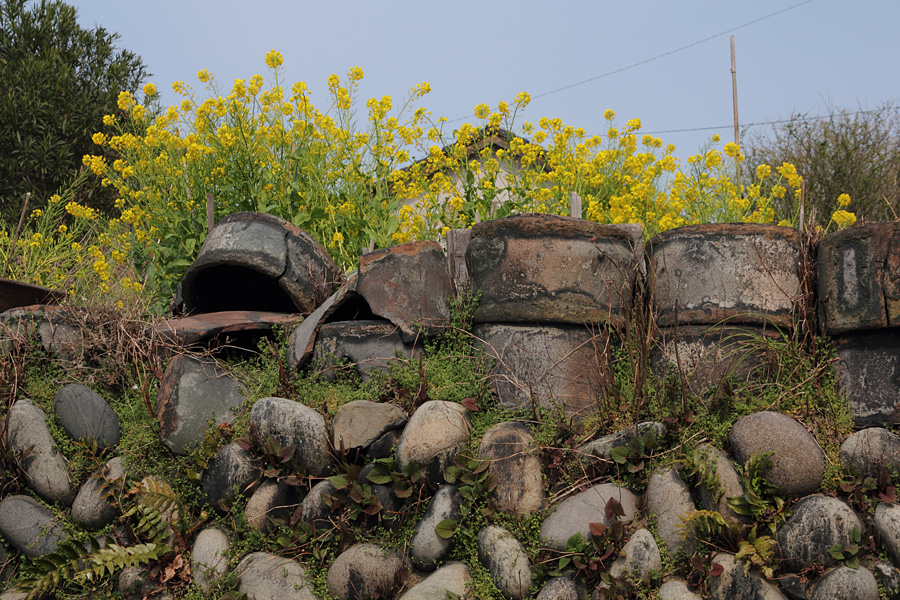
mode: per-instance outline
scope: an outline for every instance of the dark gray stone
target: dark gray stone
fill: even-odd
[[[287,520],[303,499],[303,495],[299,488],[273,479],[265,481],[255,490],[244,508],[244,513],[246,517],[248,528],[263,532],[267,530],[271,519]]]
[[[886,600],[896,600],[900,599],[900,571],[892,564],[885,562],[878,562],[873,566],[874,573],[880,587],[884,589]]]
[[[53,513],[31,497],[22,495],[15,495],[4,498],[0,503],[0,535],[15,548],[27,556],[33,558],[56,552],[58,544],[66,539],[66,535],[58,518]]]
[[[227,556],[230,545],[230,538],[226,532],[219,528],[209,527],[200,532],[194,542],[191,553],[191,569],[192,579],[195,585],[205,592],[209,591],[211,586],[218,580],[225,576],[228,568],[228,560]]]
[[[545,501],[542,468],[535,441],[524,425],[513,422],[503,422],[492,427],[484,434],[478,450],[479,457],[491,460],[489,471],[496,478],[497,486],[491,494],[496,509],[518,515],[526,515],[542,509]]]
[[[814,562],[827,568],[835,565],[836,561],[827,551],[835,545],[846,547],[852,543],[851,533],[854,528],[862,533],[863,527],[858,517],[847,504],[837,498],[814,495],[802,499],[795,505],[793,516],[778,530],[777,539],[785,570],[798,572]]]
[[[609,571],[610,576],[618,579],[624,577],[649,582],[651,573],[662,573],[662,558],[655,539],[650,531],[642,528],[634,532],[621,551],[621,556],[615,560]]]
[[[571,577],[560,576],[551,578],[542,588],[537,596],[536,600],[587,600],[588,594],[584,585],[577,582]]]
[[[829,572],[816,583],[810,596],[810,600],[879,600],[879,595],[878,585],[874,575],[864,567],[853,569],[845,566],[841,566]]]
[[[675,469],[669,468],[663,471],[652,474],[649,480],[645,498],[647,511],[655,516],[658,534],[667,548],[669,555],[673,557],[683,548],[686,554],[691,554],[697,545],[697,541],[690,531],[685,532],[683,518],[697,510],[687,485],[682,481]]]
[[[520,215],[484,222],[473,226],[466,257],[473,291],[482,295],[474,317],[476,323],[538,323],[579,324],[586,323],[622,325],[629,311],[635,277],[638,270],[629,235],[617,228],[572,218],[553,215]]]
[[[192,446],[201,443],[209,426],[232,422],[235,417],[235,412],[245,400],[243,387],[215,363],[202,361],[180,354],[171,360],[160,382],[156,410],[163,442],[175,454],[186,455]]]
[[[249,600],[318,600],[313,593],[311,584],[306,575],[306,569],[298,562],[287,558],[263,552],[255,552],[244,557],[235,570],[240,582],[238,591],[247,595]]]
[[[530,562],[523,546],[511,532],[489,524],[478,532],[478,551],[479,561],[490,573],[493,583],[503,594],[507,599],[520,600],[527,598],[532,579]]]
[[[81,440],[96,441],[98,448],[103,449],[113,447],[119,443],[120,435],[120,426],[118,417],[113,410],[100,395],[89,388],[79,384],[69,384],[60,389],[55,396],[54,407],[60,422],[67,434],[74,440]]]
[[[407,591],[399,600],[435,600],[447,598],[449,592],[460,597],[464,596],[468,585],[471,581],[471,576],[468,567],[462,562],[450,562],[440,568]]]
[[[708,444],[702,444],[697,449],[709,464],[714,462],[713,468],[720,487],[715,493],[701,485],[698,490],[698,497],[704,509],[718,512],[727,518],[740,523],[749,523],[749,518],[735,512],[727,502],[728,498],[742,496],[744,492],[739,475],[730,456],[722,450]]]
[[[92,475],[90,479],[82,485],[72,505],[71,512],[72,520],[83,527],[90,529],[99,529],[113,522],[119,511],[114,499],[108,496],[109,491],[119,488],[119,494],[124,493],[124,483],[125,472],[121,457],[116,457],[106,462],[102,469]]]
[[[71,505],[74,500],[76,493],[69,478],[66,460],[56,447],[46,423],[44,411],[27,399],[19,399],[9,410],[6,431],[7,448],[20,456],[19,465],[29,486],[44,500],[49,503],[60,503],[67,506]]]
[[[707,583],[711,600],[788,600],[772,583],[765,580],[761,574],[752,570],[746,573],[743,564],[735,562],[733,554],[719,553],[712,561],[714,565],[721,565],[724,570],[720,575],[707,577]]]
[[[770,323],[780,327],[792,327],[794,323],[794,304],[800,293],[799,266],[801,261],[799,232],[792,228],[742,223],[695,225],[666,231],[652,238],[646,246],[650,263],[648,276],[652,287],[651,304],[658,326],[738,324],[762,325]]]
[[[637,512],[637,496],[628,490],[607,483],[596,485],[566,499],[554,506],[551,513],[545,518],[541,528],[541,538],[545,545],[556,550],[565,550],[568,539],[577,532],[587,541],[591,537],[589,523],[594,522],[608,525],[613,521],[605,519],[605,509],[610,498],[615,498],[622,507],[624,514],[619,520],[623,522],[630,522]]]
[[[900,326],[900,222],[873,224],[855,227],[827,235],[819,244],[817,262],[818,307],[820,322],[825,332],[830,335],[856,330]]]
[[[836,362],[834,363],[839,392],[847,398],[857,428],[879,425],[900,424],[900,328],[847,333],[834,338]]]
[[[232,442],[220,448],[216,455],[209,460],[201,481],[201,490],[204,502],[210,506],[224,512],[228,511],[239,495],[249,497],[262,478],[261,462],[253,457],[249,452],[241,448],[237,442]]]
[[[414,342],[421,336],[433,336],[439,334],[449,323],[452,286],[443,251],[438,243],[431,241],[419,241],[399,245],[364,254],[360,257],[357,290],[365,299],[374,314],[388,320],[399,328],[404,342]]]
[[[327,531],[335,527],[331,520],[338,515],[332,511],[329,496],[335,494],[336,490],[334,486],[329,480],[325,479],[314,485],[304,499],[301,505],[301,520],[314,526],[315,530],[319,532]]]
[[[334,561],[328,570],[327,579],[328,592],[339,600],[359,600],[378,597],[392,597],[395,592],[400,589],[408,574],[408,568],[402,556],[395,552],[374,544],[357,544],[340,554]]]
[[[606,391],[605,363],[604,354],[609,342],[608,330],[571,325],[482,324],[472,328],[475,340],[495,363],[489,382],[497,393],[500,405],[506,407],[531,406],[532,399],[545,409],[560,409],[569,416],[584,417],[600,408],[598,400]]]
[[[578,452],[584,455],[588,455],[602,460],[611,461],[611,450],[615,447],[628,446],[632,440],[652,430],[655,437],[659,440],[666,435],[667,429],[662,423],[651,421],[639,422],[636,426],[627,428],[588,442],[579,448]]]
[[[310,313],[333,292],[334,284],[340,277],[339,271],[325,249],[303,230],[277,217],[261,213],[238,212],[225,217],[210,230],[196,260],[186,271],[182,284],[185,311],[203,313],[233,310],[250,310],[289,313],[293,312]]]
[[[412,415],[398,442],[395,454],[397,465],[400,469],[414,461],[421,467],[429,480],[436,484],[443,481],[443,471],[452,461],[468,440],[470,429],[470,417],[468,411],[460,404],[443,401],[429,401],[422,404]]]
[[[323,416],[314,410],[296,401],[280,398],[271,397],[258,400],[250,412],[250,423],[256,426],[262,439],[269,435],[273,436],[283,448],[292,445],[296,447],[293,456],[287,464],[291,469],[300,470],[312,476],[321,476],[329,474],[333,468],[334,460],[330,454],[329,435]]]
[[[900,505],[881,502],[876,507],[874,519],[875,528],[881,536],[881,540],[889,556],[894,564],[900,565]]]
[[[817,442],[801,423],[784,414],[766,411],[749,415],[738,420],[729,434],[728,439],[733,449],[736,460],[742,464],[746,463],[753,455],[766,452],[775,452],[769,458],[773,464],[765,471],[764,476],[776,486],[778,493],[790,496],[803,496],[817,491],[821,485],[824,474],[825,460],[824,454]]]
[[[873,427],[855,433],[848,437],[840,447],[840,458],[843,464],[850,467],[863,477],[877,477],[880,469],[884,469],[888,474],[895,471],[900,472],[900,437],[883,428]]]
[[[337,411],[332,422],[333,438],[333,443],[336,450],[342,447],[346,450],[357,449],[366,449],[388,431],[402,429],[406,422],[406,415],[400,407],[392,404],[362,400],[345,403]]]
[[[433,570],[442,562],[448,558],[453,544],[453,538],[447,539],[438,536],[434,529],[440,522],[449,519],[459,522],[459,507],[462,499],[456,486],[445,484],[440,487],[429,502],[426,512],[422,519],[417,525],[410,546],[410,556],[415,566],[424,570]]]
[[[388,372],[390,365],[403,359],[416,359],[421,356],[423,347],[421,343],[406,342],[401,338],[400,331],[396,326],[386,321],[361,320],[330,323],[321,326],[315,344],[315,350],[311,368],[316,372],[328,379],[334,379],[335,373],[350,370],[358,373],[363,381],[369,381],[375,372]]]

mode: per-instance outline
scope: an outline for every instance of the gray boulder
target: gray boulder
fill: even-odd
[[[328,569],[327,580],[328,592],[339,600],[353,600],[380,597],[392,597],[393,593],[401,587],[408,574],[408,568],[402,556],[396,552],[388,550],[375,544],[357,544],[340,554]]]
[[[890,563],[884,562],[878,562],[873,566],[874,573],[880,587],[885,590],[885,596],[887,600],[900,600],[900,570]]]
[[[784,414],[766,411],[749,415],[738,420],[734,425],[728,437],[736,459],[740,464],[745,464],[753,455],[766,452],[775,452],[769,457],[773,465],[765,471],[765,477],[776,486],[778,493],[790,496],[804,496],[816,492],[821,485],[825,466],[824,454],[817,442],[801,423]]]
[[[186,455],[192,446],[201,443],[209,426],[232,422],[235,417],[235,412],[245,400],[243,387],[215,363],[202,361],[180,354],[171,360],[160,382],[156,410],[163,442],[175,454]]]
[[[641,528],[634,532],[629,540],[622,549],[621,555],[611,566],[609,573],[613,578],[622,578],[635,579],[647,582],[652,572],[660,573],[662,569],[662,560],[659,548],[653,535],[646,529]]]
[[[659,600],[701,600],[701,596],[691,592],[685,582],[680,580],[670,580],[662,585],[659,590]]]
[[[263,481],[248,500],[244,510],[248,526],[254,530],[264,532],[268,527],[270,519],[287,519],[302,499],[302,493],[297,486],[293,486],[273,479]]]
[[[410,547],[410,555],[413,562],[417,567],[426,570],[433,570],[440,563],[447,559],[452,548],[453,540],[440,537],[435,531],[436,526],[447,518],[459,522],[459,506],[462,499],[457,488],[453,485],[445,484],[440,487],[429,503],[425,515],[417,525]]]
[[[766,580],[761,574],[752,570],[746,573],[743,564],[736,563],[732,554],[720,553],[713,560],[713,565],[719,565],[723,566],[723,572],[716,576],[712,575],[706,578],[711,600],[787,600],[786,596],[781,593],[776,586]]]
[[[291,559],[263,552],[255,552],[244,557],[238,565],[235,571],[240,581],[238,591],[248,596],[249,600],[318,600],[312,591],[312,586],[306,575],[306,569],[299,563]]]
[[[546,582],[537,596],[536,600],[587,600],[588,596],[587,590],[583,584],[575,581],[572,577],[560,576],[552,578]]]
[[[892,562],[896,565],[900,565],[900,507],[896,504],[889,504],[882,502],[876,506],[874,521],[875,527],[881,536],[881,540]]]
[[[301,470],[310,475],[321,476],[329,474],[333,468],[334,460],[330,454],[329,435],[323,416],[313,409],[295,401],[282,398],[270,397],[261,399],[254,404],[250,416],[250,422],[258,428],[260,436],[264,439],[269,435],[273,436],[283,448],[292,444],[296,448],[291,459],[287,464],[291,469]]]
[[[193,581],[203,592],[208,592],[212,584],[226,574],[228,566],[227,554],[230,546],[230,539],[226,532],[218,528],[211,527],[205,529],[198,534],[191,551],[191,572]]]
[[[579,453],[592,456],[599,459],[609,461],[611,460],[611,450],[615,447],[628,446],[632,440],[652,430],[653,434],[658,438],[666,436],[666,428],[662,423],[651,421],[644,421],[635,425],[610,434],[589,442],[579,448]]]
[[[799,571],[814,562],[827,568],[836,565],[836,560],[827,552],[835,545],[846,547],[852,543],[851,533],[854,528],[862,533],[863,527],[858,517],[846,503],[836,498],[817,495],[802,498],[795,506],[793,516],[778,530],[777,539],[785,569],[791,571]]]
[[[400,469],[414,461],[422,468],[429,480],[435,483],[443,481],[443,471],[467,442],[470,430],[470,417],[466,408],[460,404],[446,401],[429,401],[424,403],[414,412],[402,434],[396,448],[395,459]]]
[[[334,417],[332,426],[333,434],[333,442],[335,449],[343,448],[349,450],[358,448],[366,449],[388,431],[402,429],[406,422],[406,416],[401,408],[392,404],[362,400],[345,403],[337,411]]]
[[[262,476],[260,461],[256,459],[236,442],[232,442],[220,448],[216,455],[209,460],[201,481],[201,490],[205,504],[222,511],[227,511],[234,502],[238,494],[248,497],[259,483]]]
[[[5,497],[0,503],[0,535],[15,548],[30,558],[34,558],[55,552],[58,544],[66,539],[66,535],[58,518],[49,510],[29,496],[14,495]]]
[[[587,541],[590,537],[589,523],[594,522],[609,525],[612,521],[605,518],[605,509],[610,499],[614,498],[622,507],[624,514],[619,520],[627,523],[637,514],[637,497],[631,491],[608,484],[599,484],[566,499],[556,505],[544,521],[541,528],[541,540],[549,547],[556,550],[565,550],[568,539],[577,532]]]
[[[523,424],[512,422],[504,422],[491,427],[484,435],[478,450],[479,457],[490,460],[489,472],[495,476],[497,485],[491,495],[496,507],[500,510],[518,515],[526,515],[542,509],[544,505],[544,491],[542,467],[534,439]]]
[[[87,387],[79,384],[68,384],[58,391],[54,400],[54,407],[61,425],[69,436],[75,440],[86,440],[97,443],[98,448],[104,449],[116,446],[120,438],[120,426],[118,417],[113,410],[99,394]]]
[[[649,480],[645,498],[647,511],[656,517],[657,531],[665,545],[670,556],[674,556],[682,547],[689,555],[696,547],[697,541],[690,531],[685,532],[683,519],[696,510],[694,503],[687,485],[682,481],[675,469],[669,468],[663,471],[652,474]]]
[[[466,588],[471,581],[471,577],[468,567],[462,562],[450,562],[440,568],[407,591],[399,600],[434,600],[446,598],[449,592],[461,597],[466,593]]]
[[[840,459],[846,466],[850,466],[862,477],[877,477],[879,468],[884,468],[889,473],[900,470],[900,437],[881,427],[872,427],[857,432],[849,436],[840,447]]]
[[[825,574],[815,585],[810,596],[810,600],[879,600],[879,588],[875,577],[868,569],[861,567],[854,569],[845,566],[841,566]]]
[[[6,432],[7,448],[22,457],[19,461],[19,465],[29,486],[44,500],[49,503],[58,502],[67,506],[72,504],[76,494],[69,478],[66,460],[56,447],[45,420],[45,413],[28,399],[20,399],[13,404],[9,411]]]
[[[528,592],[531,585],[531,565],[524,548],[511,532],[489,524],[478,532],[478,551],[479,561],[490,573],[491,578],[494,584],[503,594],[507,598],[515,600],[522,600],[528,596]]]
[[[739,475],[731,458],[727,453],[709,444],[703,444],[697,449],[709,463],[714,463],[713,467],[719,486],[718,490],[714,493],[703,485],[699,486],[698,493],[699,499],[704,509],[718,512],[724,516],[740,523],[744,523],[749,521],[748,517],[736,513],[727,502],[728,498],[742,496],[744,492]]]
[[[74,522],[88,529],[98,529],[112,523],[117,514],[118,510],[113,498],[108,497],[109,492],[117,487],[122,488],[124,484],[125,472],[121,457],[117,457],[110,460],[86,482],[81,487],[72,505],[71,516]]]

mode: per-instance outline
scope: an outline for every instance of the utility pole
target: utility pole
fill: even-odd
[[[734,124],[734,143],[739,145],[739,131],[738,108],[738,101],[736,77],[735,41],[733,34],[730,39],[731,47],[731,72],[732,76],[733,98]]]

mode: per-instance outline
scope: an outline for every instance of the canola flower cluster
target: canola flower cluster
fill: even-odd
[[[44,207],[31,211],[18,237],[4,227],[0,227],[0,260],[6,269],[4,276],[17,280],[62,290],[72,297],[111,300],[121,307],[127,302],[132,303],[140,300],[143,287],[128,253],[130,245],[128,236],[123,233],[120,221],[103,218],[96,209],[84,206],[77,201],[77,192],[86,179],[86,172],[82,172],[68,188],[50,197]]]
[[[712,222],[748,222],[794,224],[798,215],[776,215],[775,202],[791,189],[798,195],[803,181],[793,165],[759,166],[754,174],[743,173],[741,148],[732,142],[718,149],[718,137],[682,165],[672,146],[642,132],[639,118],[618,126],[613,110],[605,111],[606,131],[592,134],[551,117],[518,123],[531,98],[524,92],[493,109],[484,103],[475,107],[476,120],[448,133],[445,119],[435,119],[420,103],[431,90],[427,82],[414,86],[398,104],[389,96],[367,99],[364,114],[357,98],[362,69],[354,66],[343,78],[333,75],[327,80],[328,106],[316,107],[304,81],[287,88],[282,80],[283,56],[274,49],[264,57],[270,79],[257,75],[222,86],[207,69],[196,74],[205,91],[201,99],[185,81],[172,84],[180,103],[163,109],[154,83],[144,86],[142,104],[129,91],[119,94],[117,113],[103,117],[103,130],[93,136],[96,145],[110,148],[120,157],[111,163],[99,155],[85,155],[84,166],[117,191],[117,257],[130,259],[160,294],[172,289],[197,253],[206,235],[207,198],[213,199],[216,220],[236,211],[257,211],[277,215],[309,231],[344,268],[351,268],[362,249],[442,236],[451,228],[470,227],[476,222],[523,212],[569,214],[572,194],[581,197],[583,218],[602,223],[641,222],[647,236],[682,225]],[[831,221],[842,228],[855,221],[847,198]],[[91,221],[97,214],[74,206],[67,212],[77,219]]]

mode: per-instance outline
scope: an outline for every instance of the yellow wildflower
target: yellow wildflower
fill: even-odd
[[[842,210],[833,212],[832,219],[837,225],[841,229],[848,227],[856,223],[857,219],[856,215],[854,213]]]
[[[843,193],[838,196],[837,202],[839,207],[845,207],[849,205],[851,201],[850,195]]]
[[[93,134],[92,139],[93,143],[97,145],[102,146],[107,142],[106,136],[102,133],[98,132]]]
[[[157,92],[156,86],[152,83],[147,83],[143,88],[144,96],[156,96]]]
[[[107,126],[111,126],[115,124],[115,117],[112,115],[104,115],[103,118],[103,124]]]
[[[129,110],[135,103],[134,97],[131,92],[125,91],[121,91],[118,96],[117,103],[118,107],[122,110],[125,111]]]
[[[265,62],[269,68],[274,69],[283,64],[283,57],[281,53],[273,49],[268,52],[265,57]]]

